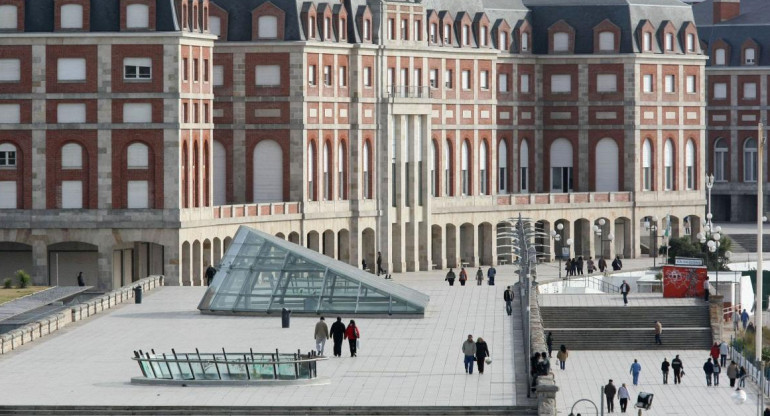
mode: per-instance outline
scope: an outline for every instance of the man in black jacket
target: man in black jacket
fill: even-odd
[[[604,392],[606,397],[608,412],[610,413],[614,411],[614,398],[616,394],[617,390],[613,383],[614,382],[610,379],[608,384],[604,388]]]
[[[512,315],[512,302],[514,298],[514,294],[512,290],[511,291],[511,286],[508,286],[504,292],[504,300],[506,305],[506,309],[508,316]]]
[[[333,323],[329,332],[329,333],[333,340],[333,348],[334,356],[341,357],[341,351],[345,330],[346,329],[341,317],[337,317],[337,322]]]
[[[681,384],[681,376],[683,372],[683,364],[681,360],[677,354],[675,358],[675,359],[672,360],[671,365],[674,375],[674,384]]]

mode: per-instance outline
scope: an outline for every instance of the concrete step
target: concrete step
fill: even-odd
[[[383,416],[387,415],[398,416],[429,415],[491,415],[534,416],[538,414],[536,406],[378,406],[367,406],[357,407],[349,406],[327,407],[283,406],[267,406],[263,407],[247,406],[238,407],[234,406],[0,406],[0,415],[163,415],[278,415],[350,415]]]
[[[656,319],[664,325],[664,330],[668,328],[677,328],[710,327],[707,305],[698,306],[664,307],[540,307],[542,319],[545,327],[572,328],[652,328]]]
[[[663,345],[655,345],[654,340],[654,331],[650,329],[574,329],[552,328],[545,327],[545,331],[553,333],[553,346],[555,351],[562,344],[571,350],[669,350],[673,349],[678,350],[709,349],[712,344],[712,334],[710,328],[679,328],[664,330],[662,336]]]
[[[745,252],[755,253],[757,249],[757,238],[756,234],[732,234],[728,236],[732,241],[731,251],[734,253],[747,253]],[[765,234],[763,237],[763,248],[766,250],[770,249],[770,235]]]

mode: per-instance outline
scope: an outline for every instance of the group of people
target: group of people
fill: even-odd
[[[315,326],[314,337],[316,344],[316,351],[318,355],[323,356],[326,342],[329,338],[333,338],[333,349],[335,357],[341,357],[342,351],[342,344],[344,339],[349,340],[349,345],[351,357],[356,357],[360,341],[360,331],[354,320],[351,320],[347,326],[343,323],[341,317],[337,317],[336,323],[334,322],[330,329],[325,322],[325,318],[322,316]]]
[[[583,275],[584,266],[586,267],[588,275],[594,273],[597,269],[597,265],[591,257],[586,260],[585,261],[581,255],[576,258],[566,259],[565,269],[567,277],[574,276]],[[611,263],[613,271],[618,271],[622,269],[622,262],[618,255]],[[603,274],[607,268],[607,264],[604,257],[599,257],[598,264],[598,271]]]
[[[739,332],[739,323],[742,324],[743,331],[747,331],[752,332],[755,330],[753,323],[749,322],[750,316],[745,308],[741,313],[733,312],[733,328],[735,332]]]
[[[488,285],[495,285],[496,270],[494,266],[490,266],[487,272]],[[453,286],[456,279],[458,278],[452,268],[446,274],[445,280],[450,284],[448,285]],[[462,286],[466,286],[465,285],[468,280],[468,275],[465,267],[462,267],[459,274],[459,281]],[[482,268],[483,267],[479,267],[476,273],[476,277],[477,285],[482,285],[484,278],[484,274]]]
[[[726,367],[727,376],[730,380],[730,387],[735,387],[736,381],[738,382],[738,389],[745,387],[745,378],[747,374],[745,367],[739,366],[736,362],[731,360],[729,365],[727,365],[727,359],[729,352],[729,346],[727,342],[723,341],[720,343],[715,342],[712,346],[710,352],[710,356],[704,364],[703,368],[706,378],[707,386],[719,386],[719,379],[722,369]]]
[[[473,374],[473,363],[476,362],[478,367],[478,372],[480,375],[484,373],[485,363],[491,363],[491,356],[487,345],[483,338],[478,337],[476,341],[473,340],[473,335],[469,334],[467,339],[463,343],[461,349],[464,356],[464,364],[466,374]]]

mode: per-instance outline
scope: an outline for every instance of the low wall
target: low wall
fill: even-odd
[[[134,295],[133,289],[137,286],[142,286],[143,293],[164,285],[164,276],[159,275],[144,278],[130,284],[91,299],[86,302],[73,306],[69,309],[42,318],[34,322],[0,335],[0,354],[6,354],[23,345],[50,334],[68,325],[109,309],[117,305],[133,299]]]
[[[556,416],[557,412],[556,403],[556,394],[559,389],[556,384],[552,373],[548,375],[538,377],[537,382],[536,394],[538,409],[538,416]],[[547,352],[546,336],[544,330],[538,302],[538,287],[534,286],[530,292],[530,345],[532,353],[537,352]],[[527,361],[531,358],[527,356]]]

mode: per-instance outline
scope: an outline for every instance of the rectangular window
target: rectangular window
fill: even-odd
[[[140,209],[149,208],[149,192],[148,181],[128,181],[127,188],[127,208],[132,209]]]
[[[727,84],[725,83],[715,83],[714,85],[714,89],[713,98],[716,99],[726,99],[727,97]]]
[[[209,61],[208,59],[204,59],[203,62],[203,81],[207,83],[209,82]]]
[[[444,25],[444,29],[443,33],[444,41],[445,44],[451,44],[451,26],[447,24],[448,25]]]
[[[316,77],[317,72],[316,65],[309,65],[308,68],[308,85],[313,86],[317,85],[317,81]]]
[[[557,94],[558,93],[571,93],[571,75],[567,74],[556,74],[551,76],[551,93]]]
[[[60,27],[63,29],[83,29],[83,6],[78,4],[63,4],[60,9]]]
[[[530,75],[528,74],[521,74],[520,77],[520,93],[525,94],[531,93],[530,92]]]
[[[0,59],[0,82],[20,82],[20,59]]]
[[[309,17],[308,22],[308,38],[310,39],[314,39],[315,37],[316,23],[316,19],[313,17]]]
[[[388,19],[387,33],[389,41],[390,40],[394,40],[395,22],[394,18],[389,18],[391,19]]]
[[[676,79],[674,75],[666,75],[664,79],[665,85],[665,90],[663,90],[667,93],[675,93],[676,91],[675,85],[676,83]]]
[[[434,44],[437,43],[437,25],[434,23],[430,25],[429,34],[430,42]]]
[[[327,86],[331,86],[332,84],[332,67],[330,66],[324,66],[324,85]]]
[[[57,123],[86,123],[86,106],[82,103],[62,103],[57,105]]]
[[[364,39],[366,40],[370,40],[371,38],[371,21],[367,19],[368,20],[364,20],[364,31],[363,29],[364,35]]]
[[[272,87],[280,85],[280,65],[257,65],[255,69],[255,80],[257,86],[267,86]]]
[[[413,70],[413,86],[420,87],[422,86],[422,72],[420,68],[417,68]],[[419,89],[419,88],[418,88],[416,93],[420,94],[421,93]]]
[[[715,53],[715,64],[718,65],[725,65],[726,53],[725,49],[717,49]]]
[[[421,20],[414,20],[413,25],[413,40],[417,41],[421,41],[422,39],[421,24]]]
[[[644,76],[643,74],[643,92],[648,93],[652,93],[654,90],[654,80],[653,75],[649,74],[645,74]]]
[[[130,4],[126,6],[126,28],[131,29],[140,29],[149,27],[149,8],[147,5],[139,4]],[[215,34],[220,35],[219,30]]]
[[[183,123],[188,123],[189,121],[189,104],[185,102],[185,103],[182,104],[182,117]]]
[[[123,123],[152,123],[152,107],[150,103],[125,103],[123,106]]]
[[[18,27],[18,7],[15,5],[0,5],[0,30],[16,30]]]
[[[193,69],[193,82],[199,82],[199,61],[197,58],[193,58],[192,64],[193,66],[192,71]]]
[[[346,67],[342,66],[341,65],[338,69],[338,86],[341,87],[346,87],[347,85],[347,80]]]
[[[617,74],[597,74],[597,92],[602,93],[613,93],[617,92]]]
[[[453,89],[453,71],[449,69],[448,69],[446,70],[445,71],[445,87],[449,89]]]
[[[470,90],[471,88],[470,75],[470,70],[463,70],[461,73],[461,86],[463,90]]]
[[[499,73],[498,76],[498,91],[502,93],[508,92],[509,91],[508,84],[508,74],[504,73]]]
[[[528,167],[521,167],[520,170],[520,190],[525,193],[528,192]]]
[[[437,88],[438,84],[438,69],[430,69],[429,75],[430,79],[429,81],[430,83],[430,87],[433,88]]]
[[[651,167],[648,166],[643,168],[643,190],[648,191],[652,189],[652,182]]]
[[[209,123],[209,107],[208,103],[204,103],[203,106],[203,110],[202,119],[203,123]]]
[[[15,167],[17,164],[17,152],[14,150],[0,150],[0,166],[5,168],[10,167]]]
[[[744,83],[743,86],[743,98],[746,99],[755,99],[756,97],[756,83]]]
[[[668,51],[673,51],[673,34],[671,33],[666,33],[665,36],[665,50]]]
[[[392,90],[395,86],[395,68],[388,68],[387,72],[387,76],[388,88]]]
[[[401,21],[400,32],[401,40],[408,40],[408,19],[402,19]]]
[[[371,67],[364,67],[363,70],[363,85],[366,87],[371,87],[372,83],[371,71]]]
[[[462,45],[467,46],[469,45],[469,28],[467,25],[463,25],[462,28]]]
[[[20,104],[0,104],[0,123],[15,124],[20,122]]]
[[[489,88],[489,71],[483,70],[481,71],[480,72],[480,88],[484,90],[488,90]]]
[[[17,185],[15,181],[0,181],[0,209],[17,209]]]
[[[188,58],[183,58],[182,61],[182,65],[183,81],[185,81],[185,82],[189,80],[189,63]]]
[[[686,78],[686,84],[687,93],[693,94],[697,92],[696,80],[696,76],[692,75],[688,75]]]
[[[193,119],[194,123],[199,123],[200,121],[199,104],[196,102],[197,103],[193,103]]]
[[[152,62],[150,58],[124,58],[124,80],[150,80],[152,72]]]
[[[83,196],[82,181],[63,181],[61,185],[61,200],[62,202],[61,209],[78,209],[83,208]]]
[[[57,62],[57,79],[61,82],[77,82],[86,80],[86,60],[83,58],[59,58]]]
[[[221,65],[214,65],[213,68],[213,85],[216,86],[223,86],[224,84],[224,67]]]
[[[480,40],[481,46],[487,47],[488,42],[487,26],[481,26],[480,31]]]

